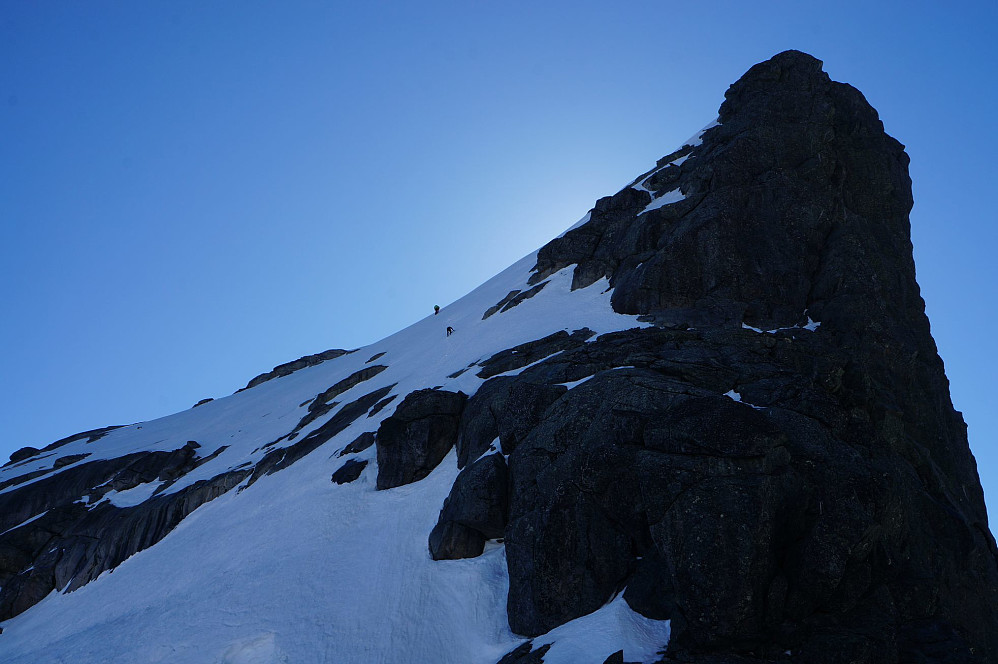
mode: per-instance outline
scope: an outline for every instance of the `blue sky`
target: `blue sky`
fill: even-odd
[[[156,418],[235,391],[256,374],[307,353],[370,344],[453,300],[573,224],[601,196],[614,192],[715,117],[725,89],[751,65],[792,47],[822,58],[830,75],[862,90],[910,155],[915,198],[912,227],[919,281],[958,409],[964,412],[993,515],[998,509],[998,415],[994,390],[998,227],[994,202],[998,132],[988,115],[998,105],[995,2],[709,2],[425,2],[12,2],[0,14],[0,456],[89,428]]]

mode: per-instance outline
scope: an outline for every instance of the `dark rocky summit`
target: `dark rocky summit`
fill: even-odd
[[[475,555],[488,533],[469,515],[509,505],[504,533],[510,579],[508,614],[513,631],[533,637],[600,607],[621,589],[632,608],[651,618],[672,620],[672,637],[663,661],[717,663],[784,661],[786,652],[807,663],[998,662],[998,559],[964,422],[954,409],[915,279],[908,215],[912,202],[907,156],[857,89],[830,80],[812,56],[790,50],[754,67],[727,91],[717,125],[704,132],[701,144],[682,147],[618,194],[597,201],[588,222],[541,249],[531,284],[575,263],[573,289],[609,278],[614,309],[655,324],[578,343],[567,332],[498,354],[478,374],[487,380],[463,409],[458,447],[461,472],[428,543],[433,557]],[[508,459],[508,486],[479,476],[477,459],[498,439]],[[531,651],[521,647],[506,658],[518,662]],[[496,375],[525,366],[517,376]]]

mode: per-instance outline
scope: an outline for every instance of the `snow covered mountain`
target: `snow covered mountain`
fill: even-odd
[[[716,121],[555,239],[456,302],[382,341],[353,351],[330,351],[278,367],[237,393],[158,420],[79,434],[43,448],[20,450],[0,472],[0,660],[11,663],[186,662],[586,663],[617,662],[806,662],[991,661],[998,659],[998,559],[962,417],[953,409],[914,277],[907,216],[912,203],[906,156],[857,90],[829,80],[812,57],[789,51],[755,67],[729,89]]]

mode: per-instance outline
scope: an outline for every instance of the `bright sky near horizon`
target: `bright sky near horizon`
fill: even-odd
[[[77,431],[156,418],[232,392],[278,363],[333,347],[352,348],[376,341],[451,302],[572,225],[602,196],[615,192],[714,118],[726,88],[753,64],[791,47],[821,58],[830,77],[859,87],[910,154],[915,200],[911,226],[918,277],[957,408],[965,414],[992,515],[998,514],[998,409],[994,394],[998,227],[994,204],[998,131],[987,115],[996,105],[998,3],[990,2],[689,3],[615,2],[86,2],[12,0],[0,10],[0,459],[23,445],[40,446]]]

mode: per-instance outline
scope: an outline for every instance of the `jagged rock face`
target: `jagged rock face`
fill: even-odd
[[[644,315],[660,328],[606,335],[529,367],[517,376],[492,378],[469,400],[462,429],[461,463],[480,455],[495,436],[506,435],[511,489],[506,541],[510,581],[508,612],[513,631],[534,636],[598,608],[620,589],[639,612],[674,621],[668,657],[688,661],[752,655],[775,658],[788,649],[808,662],[982,661],[998,658],[998,563],[964,423],[953,407],[915,281],[907,217],[912,201],[904,147],[885,134],[876,113],[856,89],[829,80],[813,57],[790,51],[754,67],[727,92],[717,126],[614,196],[599,200],[588,222],[541,249],[531,284],[575,263],[573,289],[609,277],[616,311]],[[562,394],[561,384],[592,377]]]

